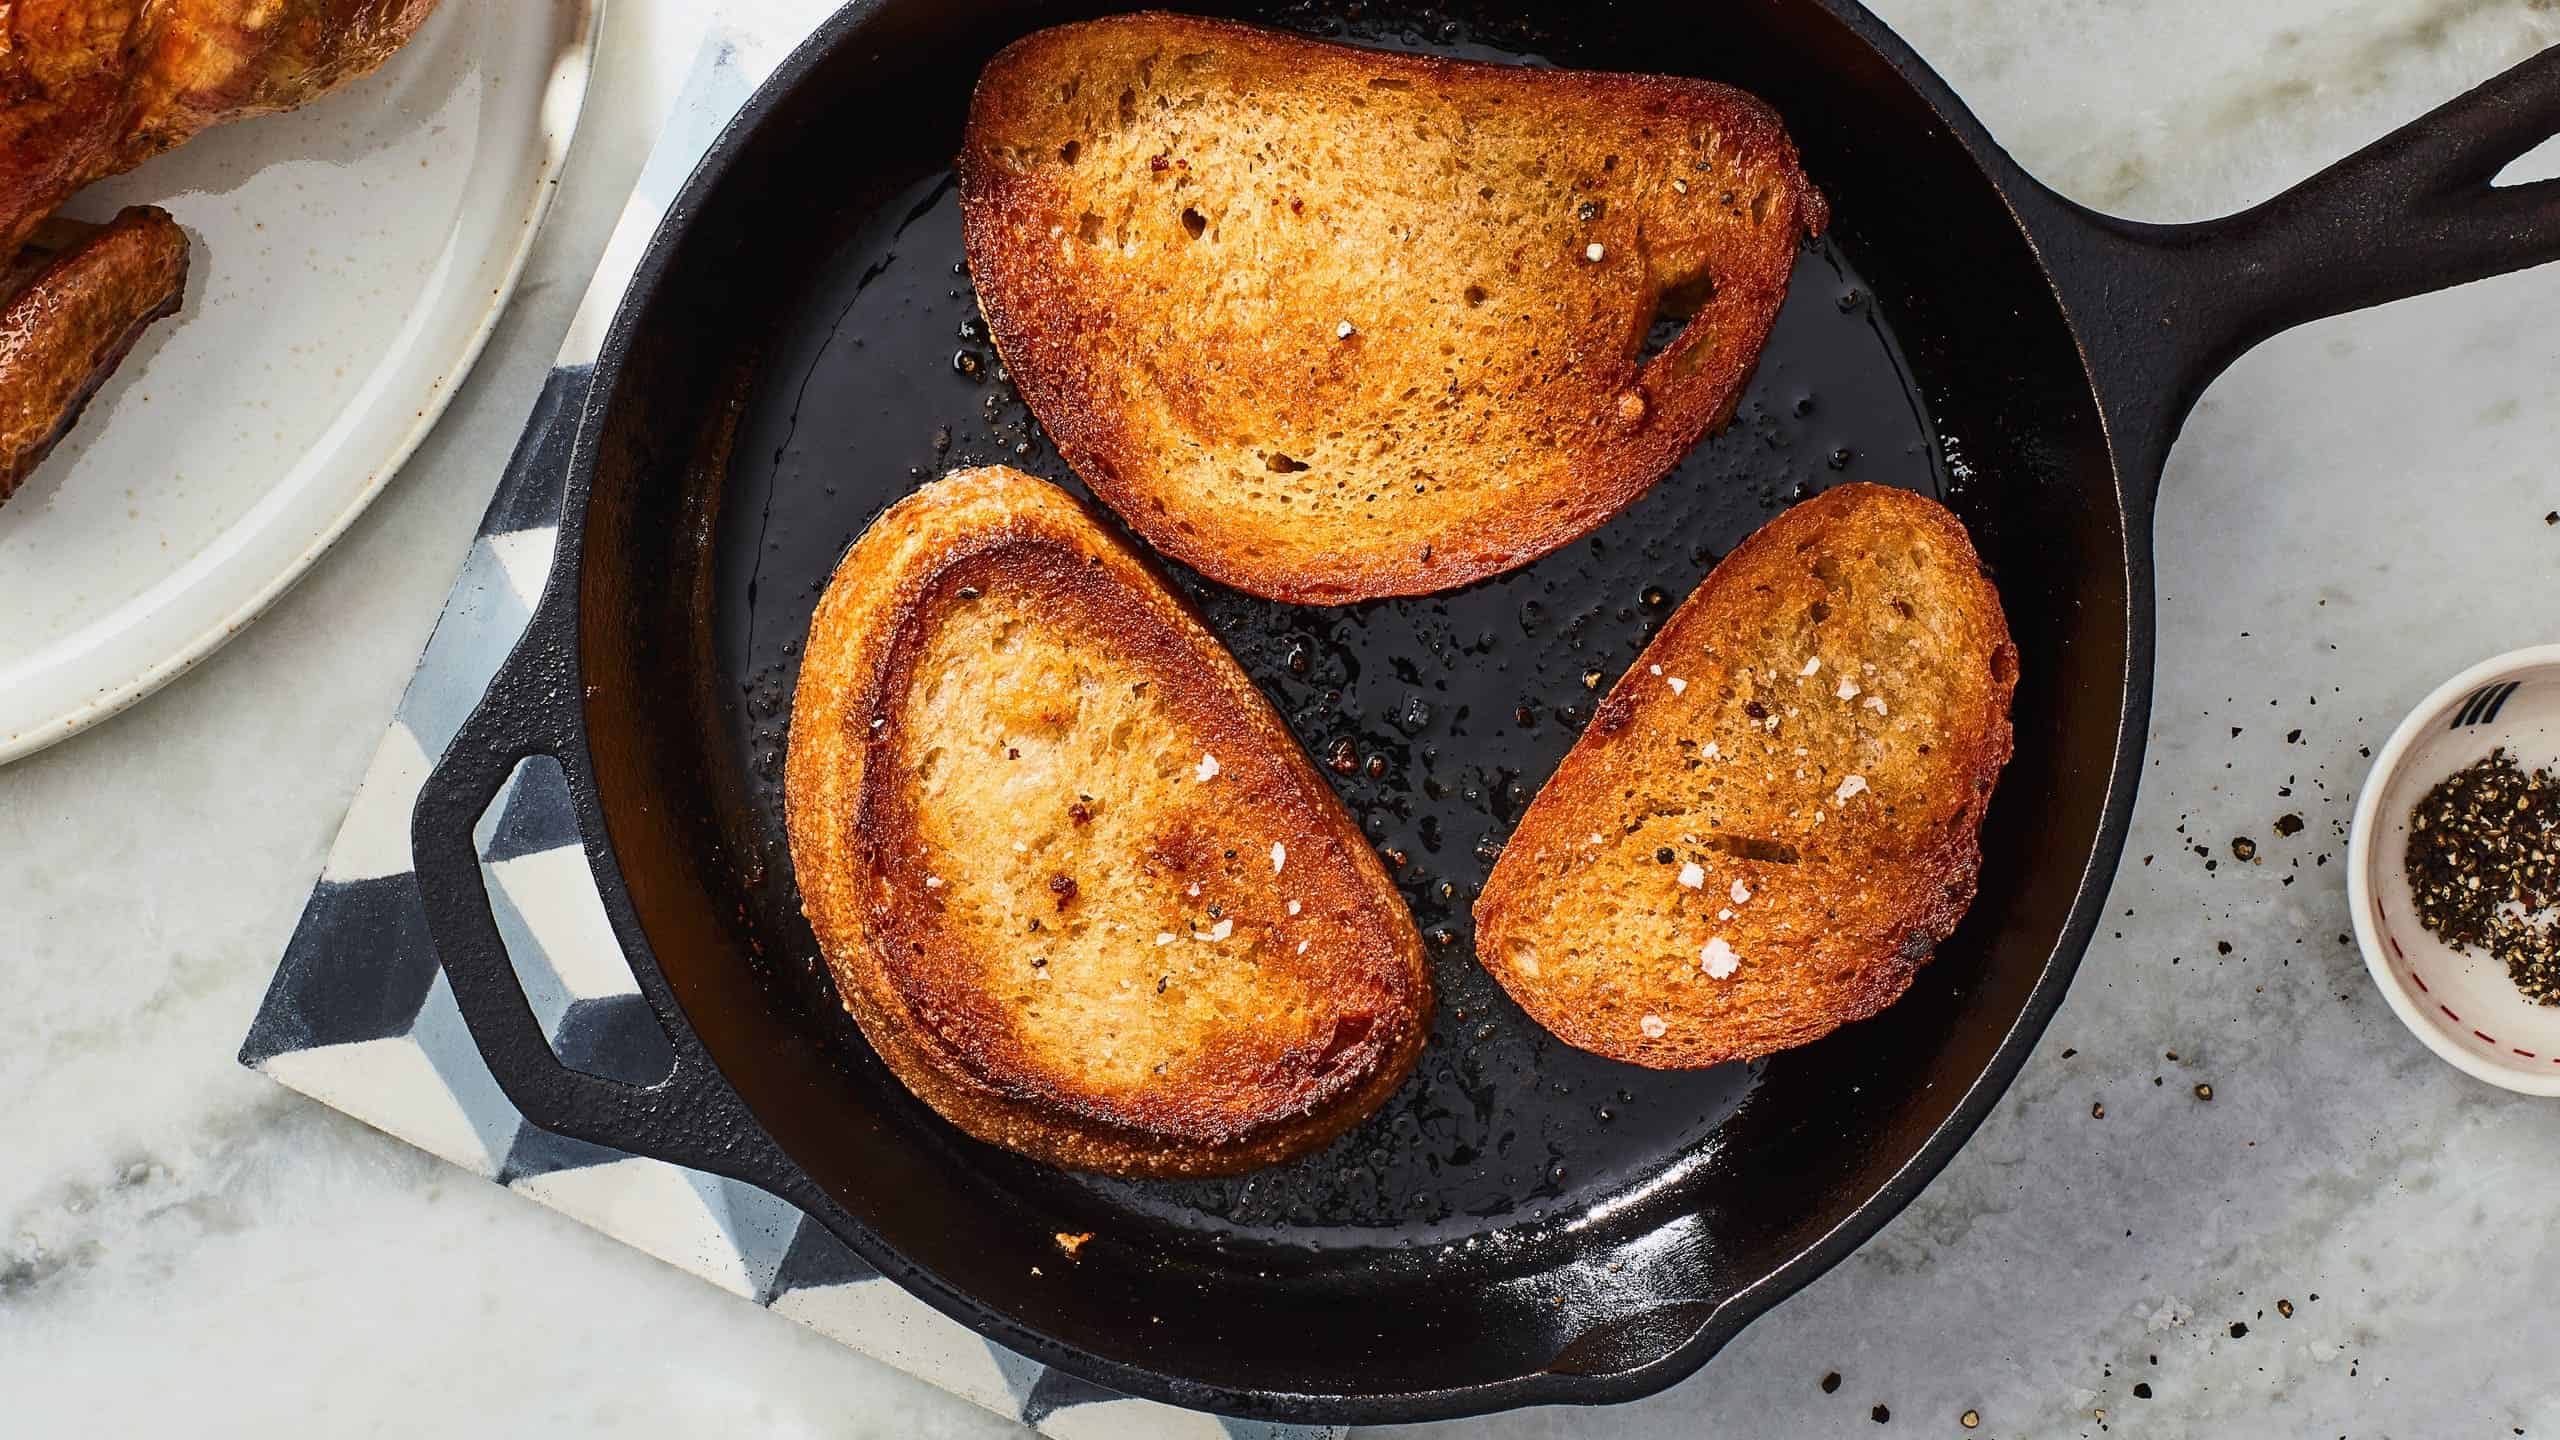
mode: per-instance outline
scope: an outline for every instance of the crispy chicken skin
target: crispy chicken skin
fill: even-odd
[[[56,218],[41,225],[0,280],[0,502],[11,496],[78,418],[80,411],[149,325],[179,308],[188,269],[188,238],[167,213],[152,207],[133,207],[101,227]]]

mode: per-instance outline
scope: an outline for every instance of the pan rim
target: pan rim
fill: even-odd
[[[1688,1339],[1651,1360],[1600,1376],[1540,1369],[1478,1384],[1382,1393],[1258,1390],[1196,1380],[1112,1358],[1028,1326],[913,1260],[801,1173],[789,1198],[900,1287],[980,1334],[1040,1362],[1129,1395],[1219,1413],[1293,1422],[1376,1424],[1460,1419],[1538,1404],[1615,1404],[1650,1396],[1693,1374],[1753,1321],[1839,1263],[1904,1210],[1962,1149],[2008,1089],[2057,1011],[2089,945],[2125,843],[2151,703],[2155,634],[2148,506],[2128,483],[2127,468],[2147,465],[2111,423],[2083,353],[2080,384],[2100,420],[2123,542],[2124,703],[2091,845],[2063,922],[2024,1002],[1980,1070],[1929,1134],[1829,1230],[1716,1303]],[[649,240],[598,350],[566,469],[560,540],[536,629],[554,623],[576,672],[583,674],[579,593],[586,566],[586,519],[601,458],[600,421],[612,409],[644,322],[673,278],[690,225],[783,108],[869,24],[888,0],[851,0],[821,23],[763,82],[703,155]],[[2046,192],[2009,157],[1932,68],[1856,0],[1763,0],[1818,9],[1847,30],[1926,104],[1978,168],[2019,234],[2075,343],[2079,334],[2030,211]],[[629,899],[591,758],[566,768],[586,846],[618,937],[668,1021],[695,1029],[658,967]],[[764,1141],[778,1164],[798,1173],[800,1167],[768,1135]],[[582,753],[590,745],[582,716],[569,741]]]

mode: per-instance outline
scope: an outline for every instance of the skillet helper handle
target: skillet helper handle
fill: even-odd
[[[687,1030],[668,1026],[675,1060],[667,1076],[653,1084],[637,1085],[572,1069],[558,1060],[526,996],[493,915],[473,831],[521,760],[547,754],[573,774],[582,754],[574,710],[580,690],[557,595],[551,597],[423,784],[412,815],[412,849],[429,935],[474,1043],[501,1089],[527,1120],[540,1128],[627,1152],[765,1183],[771,1179],[753,1160],[771,1149],[739,1100]]]
[[[2320,318],[2560,260],[2560,179],[2506,186],[2492,184],[2499,171],[2560,130],[2560,47],[2549,48],[2248,211],[2196,224],[2156,225],[2105,217],[2046,192],[2039,199],[2056,213],[2044,246],[2129,459],[2154,472],[2196,398],[2238,355],[2279,332]]]

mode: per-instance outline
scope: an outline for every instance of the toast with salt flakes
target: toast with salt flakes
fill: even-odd
[[[1055,486],[1002,468],[955,473],[886,510],[843,560],[816,611],[795,699],[785,780],[791,851],[805,909],[845,1004],[888,1067],[921,1099],[968,1134],[1060,1166],[1131,1176],[1228,1174],[1318,1147],[1375,1109],[1410,1072],[1427,1030],[1432,994],[1420,936],[1383,866],[1276,714],[1210,632],[1129,547]]]
[[[1936,502],[1904,492],[1853,483],[1788,510],[1736,549],[1677,610],[1612,692],[1510,839],[1475,908],[1480,959],[1533,1018],[1576,1047],[1652,1068],[1694,1068],[1801,1046],[1893,1003],[1974,899],[1981,824],[1996,779],[2009,757],[2017,659],[1997,594],[1959,520]]]
[[[1024,37],[991,60],[974,91],[959,168],[968,262],[997,346],[1032,410],[1078,474],[1153,546],[1218,581],[1268,598],[1317,604],[1446,590],[1519,567],[1588,533],[1631,503],[1731,415],[1785,295],[1800,243],[1827,215],[1778,116],[1753,96],[1706,80],[1478,63],[1365,49],[1219,20],[1141,13],[1059,26]],[[1683,322],[1658,356],[1646,352],[1657,321]]]

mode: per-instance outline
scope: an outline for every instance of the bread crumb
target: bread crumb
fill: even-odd
[[[1871,710],[1880,715],[1888,714],[1887,704],[1881,696],[1871,694],[1866,697],[1864,707]]]
[[[1195,933],[1193,939],[1212,943],[1221,942],[1230,937],[1234,929],[1234,921],[1232,917],[1220,919],[1215,926],[1204,932]]]
[[[1588,260],[1595,263],[1599,262],[1604,258],[1605,250],[1602,244],[1595,242],[1587,246],[1585,253]]]
[[[1862,775],[1853,774],[1846,777],[1840,784],[1835,794],[1835,804],[1844,804],[1858,794],[1868,789],[1868,783]]]
[[[1822,662],[1818,656],[1808,658],[1800,671],[1801,676],[1809,677],[1818,673]]]
[[[1648,1013],[1641,1018],[1639,1028],[1648,1038],[1660,1038],[1667,1033],[1668,1025],[1659,1015]]]
[[[1744,881],[1737,879],[1732,884],[1730,893],[1733,901],[1737,905],[1746,903],[1750,900],[1752,892]]]
[[[1719,743],[1710,740],[1702,749],[1701,753],[1704,758],[1711,759],[1719,758],[1721,753]]]
[[[1701,866],[1693,861],[1682,865],[1677,877],[1678,883],[1685,888],[1702,889],[1706,874]]]
[[[1683,694],[1689,683],[1683,677],[1673,676],[1667,678],[1667,683],[1675,696]]]
[[[1738,970],[1741,961],[1728,942],[1721,936],[1710,939],[1701,952],[1701,966],[1710,978],[1719,980],[1728,978]]]
[[[1836,693],[1841,700],[1846,701],[1854,700],[1861,692],[1861,687],[1854,681],[1844,677],[1840,682]]]
[[[1061,1251],[1070,1259],[1076,1258],[1082,1246],[1093,1238],[1093,1232],[1070,1233],[1066,1232],[1059,1232],[1054,1235],[1055,1242]]]
[[[1285,864],[1287,856],[1285,845],[1275,840],[1271,848],[1270,855],[1272,865],[1275,875],[1281,872]]]
[[[1205,783],[1220,774],[1221,767],[1214,755],[1204,753],[1196,768],[1195,777],[1198,782]]]
[[[1344,319],[1339,324],[1336,331],[1337,339],[1350,339],[1356,332],[1355,326],[1348,319]]]
[[[1688,193],[1688,187],[1685,180],[1675,178],[1672,182],[1672,187],[1676,193],[1684,195]]]

